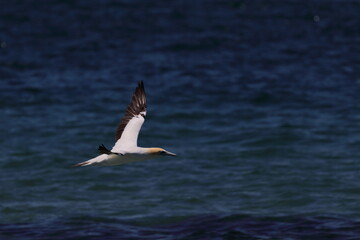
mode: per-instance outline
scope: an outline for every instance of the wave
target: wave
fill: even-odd
[[[209,215],[187,217],[183,216],[142,218],[134,220],[122,220],[115,218],[107,218],[92,216],[80,216],[63,219],[59,219],[55,221],[38,223],[4,224],[0,224],[0,239],[94,239],[99,239],[103,240],[110,239],[217,239],[333,239],[354,239],[360,236],[360,220],[356,218],[349,218],[337,216],[292,216],[270,217],[262,217],[243,215],[229,215],[225,216]]]

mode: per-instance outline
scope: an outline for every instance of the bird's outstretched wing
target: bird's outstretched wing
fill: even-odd
[[[131,103],[127,107],[125,114],[117,128],[116,133],[116,143],[111,152],[117,152],[124,149],[137,146],[137,140],[141,127],[144,122],[146,114],[146,98],[144,86],[143,81],[139,81],[138,85],[133,94]]]

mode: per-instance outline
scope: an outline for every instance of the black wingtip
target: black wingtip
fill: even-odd
[[[79,163],[74,165],[69,166],[72,167],[72,168],[85,166],[87,164],[84,162]]]
[[[111,151],[106,148],[102,143],[100,146],[99,144],[98,150],[100,153],[105,154],[111,154]]]

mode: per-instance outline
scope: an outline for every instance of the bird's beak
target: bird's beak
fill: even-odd
[[[176,154],[166,151],[165,154],[169,156],[176,156]]]

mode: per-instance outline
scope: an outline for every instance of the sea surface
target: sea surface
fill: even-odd
[[[217,239],[317,239],[360,239],[360,2],[356,0],[316,0],[312,1],[276,0],[206,0],[197,1],[179,0],[101,0],[29,0],[25,1],[1,1],[0,10],[0,240],[24,240],[79,239],[88,240],[127,239]],[[94,167],[72,168],[73,164],[90,159],[98,154],[97,147],[101,144],[111,148],[115,139],[115,130],[130,100],[133,90],[141,79],[145,85],[148,103],[148,113],[139,138],[139,146],[161,147],[177,154],[176,158],[169,157],[112,167]]]

